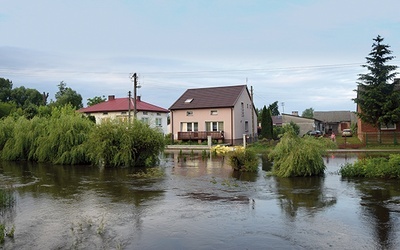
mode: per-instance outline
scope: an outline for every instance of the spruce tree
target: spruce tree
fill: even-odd
[[[267,109],[267,120],[266,124],[267,124],[266,134],[266,138],[269,139],[273,139],[273,128],[272,113],[270,109]]]
[[[395,57],[391,55],[392,53],[389,45],[382,44],[384,39],[378,35],[373,41],[372,50],[366,58],[367,63],[361,66],[369,71],[367,74],[359,74],[357,91],[357,97],[353,101],[357,104],[359,108],[356,113],[361,120],[372,125],[380,130],[382,125],[385,126],[399,122],[400,118],[400,85],[394,84],[392,80],[395,79],[397,66],[393,65],[387,65],[387,63]]]
[[[268,131],[267,133],[268,125],[268,118],[267,109],[265,105],[264,106],[261,112],[261,130],[260,137],[263,138],[267,138],[267,137]]]

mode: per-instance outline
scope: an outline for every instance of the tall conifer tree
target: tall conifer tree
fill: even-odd
[[[367,58],[366,56],[367,63],[361,66],[365,68],[370,72],[363,74],[359,74],[357,91],[357,97],[353,100],[358,106],[357,115],[362,121],[372,125],[380,130],[382,126],[387,126],[390,124],[394,124],[400,121],[400,84],[394,84],[392,80],[395,79],[397,66],[393,65],[387,65],[387,63],[395,57],[391,55],[392,53],[389,45],[382,44],[384,39],[378,35],[373,41],[372,49]]]

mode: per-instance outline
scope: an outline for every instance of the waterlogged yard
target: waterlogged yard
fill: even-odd
[[[4,243],[0,244],[0,249],[397,249],[400,243],[400,180],[359,179],[342,179],[338,172],[342,164],[354,162],[359,156],[355,154],[332,154],[323,158],[327,168],[325,177],[291,178],[277,178],[266,174],[272,164],[260,160],[258,173],[248,173],[234,172],[223,157],[206,156],[194,153],[180,157],[179,152],[167,152],[161,158],[160,170],[146,174],[134,168],[101,168],[86,166],[62,166],[41,164],[0,162],[0,188],[14,188],[15,205],[1,209],[0,222],[8,229],[15,229],[13,237],[6,237]]]

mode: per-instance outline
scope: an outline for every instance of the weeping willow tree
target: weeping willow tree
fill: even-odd
[[[131,124],[115,121],[103,123],[95,128],[92,132],[87,142],[89,155],[90,159],[92,163],[115,167],[118,166],[151,166],[157,163],[159,154],[164,148],[164,137],[162,133],[156,129],[151,128],[142,122],[136,120]]]
[[[69,105],[59,108],[55,108],[52,110],[52,114],[48,122],[47,129],[41,136],[37,138],[36,145],[36,150],[33,156],[40,162],[51,162],[57,164],[80,164],[89,163],[89,159],[87,155],[87,149],[84,144],[95,125],[88,118],[83,118],[81,114],[77,112]]]
[[[33,156],[35,151],[36,140],[45,130],[45,120],[36,117],[30,120],[29,120],[23,116],[14,119],[10,117],[2,121],[4,126],[12,126],[12,130],[9,131],[7,139],[1,152],[2,159],[15,161],[16,160],[34,160]]]
[[[273,166],[272,173],[277,176],[282,177],[308,176],[323,175],[326,167],[324,164],[322,156],[325,151],[329,148],[334,147],[334,143],[327,139],[321,138],[306,137],[302,138],[298,137],[294,131],[294,129],[290,127],[285,127],[285,132],[281,140],[274,149],[270,152],[269,156],[273,161]]]
[[[84,118],[70,106],[63,106],[65,107],[54,108],[51,113],[51,117],[35,117],[29,120],[22,116],[15,119],[10,117],[0,121],[0,128],[4,128],[4,132],[0,133],[0,141],[1,159],[8,160],[28,160],[42,162],[50,162],[56,164],[80,164],[89,163],[87,155],[87,150],[84,144],[94,125],[89,119]]]

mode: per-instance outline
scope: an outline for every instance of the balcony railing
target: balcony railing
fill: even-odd
[[[220,140],[224,139],[224,137],[223,132],[219,131],[193,131],[191,132],[178,132],[178,140],[206,140],[210,135],[212,140]]]

